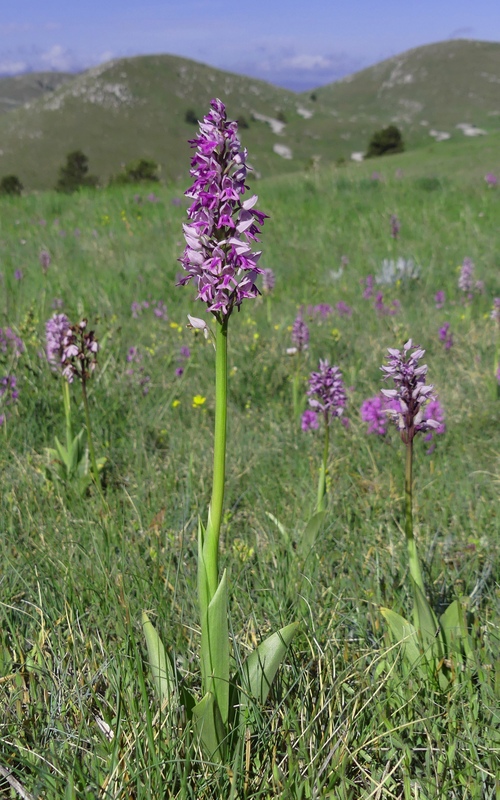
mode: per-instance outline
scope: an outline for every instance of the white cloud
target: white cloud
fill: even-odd
[[[22,73],[28,71],[29,69],[28,65],[25,61],[6,58],[0,58],[0,75],[14,75]]]
[[[286,68],[309,71],[311,70],[326,69],[331,68],[332,64],[330,59],[324,56],[318,55],[300,54],[292,57],[283,59],[281,66],[286,69]]]
[[[44,66],[44,68],[50,71],[72,71],[75,67],[75,56],[71,51],[59,45],[53,45],[48,51],[44,52],[40,55],[40,61]]]

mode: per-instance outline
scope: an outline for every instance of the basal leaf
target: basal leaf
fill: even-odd
[[[147,646],[148,656],[153,679],[155,683],[161,701],[167,703],[169,707],[175,706],[179,706],[177,688],[173,668],[169,658],[165,651],[163,644],[147,614],[143,611],[142,618],[142,624]]]
[[[192,710],[192,717],[195,725],[196,731],[209,758],[219,762],[224,759],[224,755],[226,736],[226,731],[218,706],[216,699],[211,692],[207,692],[199,703],[194,706]]]
[[[402,616],[390,609],[381,607],[380,610],[388,625],[393,638],[395,642],[401,644],[404,657],[412,667],[416,666],[421,660],[421,656],[416,628]]]
[[[262,704],[266,701],[273,679],[299,626],[299,622],[294,622],[268,637],[251,653],[242,665],[240,675],[240,681],[242,689],[240,706],[246,706],[250,696]]]
[[[203,678],[203,685],[208,692],[212,692],[216,701],[224,726],[227,722],[229,711],[229,665],[230,655],[227,604],[227,576],[225,570],[216,592],[209,604],[201,625],[202,634],[201,639],[201,655]]]
[[[442,633],[438,621],[421,588],[412,579],[415,607],[415,623],[426,657],[442,659],[445,655],[444,650],[444,643]]]
[[[311,550],[314,547],[317,536],[325,517],[326,513],[325,511],[320,511],[313,515],[307,524],[299,544],[299,548],[301,555],[305,557]]]

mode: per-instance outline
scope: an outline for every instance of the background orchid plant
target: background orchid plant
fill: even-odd
[[[185,194],[193,201],[188,210],[189,223],[183,225],[186,245],[181,262],[186,273],[179,282],[182,286],[193,280],[199,298],[215,320],[215,351],[216,355],[214,452],[212,492],[206,527],[199,519],[198,528],[198,597],[200,614],[202,699],[197,703],[191,696],[182,699],[207,754],[217,761],[225,761],[231,745],[231,735],[245,718],[245,711],[251,701],[265,702],[274,676],[298,625],[293,623],[268,637],[243,663],[236,655],[236,671],[231,675],[231,645],[229,637],[227,573],[219,571],[219,544],[224,498],[227,414],[227,341],[229,320],[235,308],[239,309],[244,300],[257,297],[259,293],[255,281],[262,270],[257,264],[261,253],[252,250],[249,242],[256,241],[267,215],[255,209],[257,195],[243,201],[247,171],[246,150],[241,148],[236,122],[227,121],[224,103],[214,98],[210,111],[201,123],[199,136],[189,142],[196,150],[191,162],[191,174],[195,181]],[[174,667],[146,613],[143,613],[143,623],[151,666],[160,695],[170,708],[180,705],[179,683]],[[207,338],[211,329],[204,320],[190,316],[190,326],[203,330]]]
[[[388,349],[388,364],[381,367],[385,377],[393,380],[394,388],[381,390],[389,402],[385,411],[398,429],[406,450],[405,473],[405,531],[414,604],[412,624],[399,614],[388,608],[381,608],[381,612],[388,624],[393,636],[402,647],[404,657],[412,669],[416,667],[444,690],[456,674],[457,663],[471,654],[472,645],[467,626],[466,609],[459,599],[452,602],[438,620],[427,598],[413,529],[413,442],[417,434],[439,429],[442,422],[426,412],[426,408],[437,401],[433,386],[426,383],[427,365],[419,363],[426,352],[415,345],[409,339],[400,350]]]

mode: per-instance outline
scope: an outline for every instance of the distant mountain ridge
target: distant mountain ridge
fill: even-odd
[[[0,114],[0,176],[16,173],[27,188],[52,188],[67,151],[81,148],[89,158],[91,171],[105,181],[127,162],[140,157],[153,158],[161,164],[163,178],[171,180],[188,176],[190,151],[187,142],[197,129],[188,119],[204,116],[211,98],[217,95],[226,103],[229,117],[239,119],[242,142],[248,147],[250,160],[258,175],[265,176],[304,169],[311,164],[331,163],[365,151],[372,132],[393,122],[400,127],[409,148],[451,139],[472,135],[487,135],[500,131],[500,43],[454,40],[413,49],[314,91],[298,94],[254,79],[218,70],[200,63],[169,55],[144,56],[111,61],[79,74],[44,73],[0,79],[0,110],[10,107],[1,99],[10,97],[19,106]]]

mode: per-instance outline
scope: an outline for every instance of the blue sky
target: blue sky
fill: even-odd
[[[8,3],[4,0],[0,21],[0,74],[14,74],[35,70],[56,70],[79,71],[112,58],[154,53],[169,53],[190,58],[224,69],[263,79],[275,84],[298,90],[311,89],[416,46],[454,38],[466,38],[500,42],[500,0],[287,0],[256,0],[246,3],[239,0],[91,0],[76,4],[70,0],[20,0]]]

